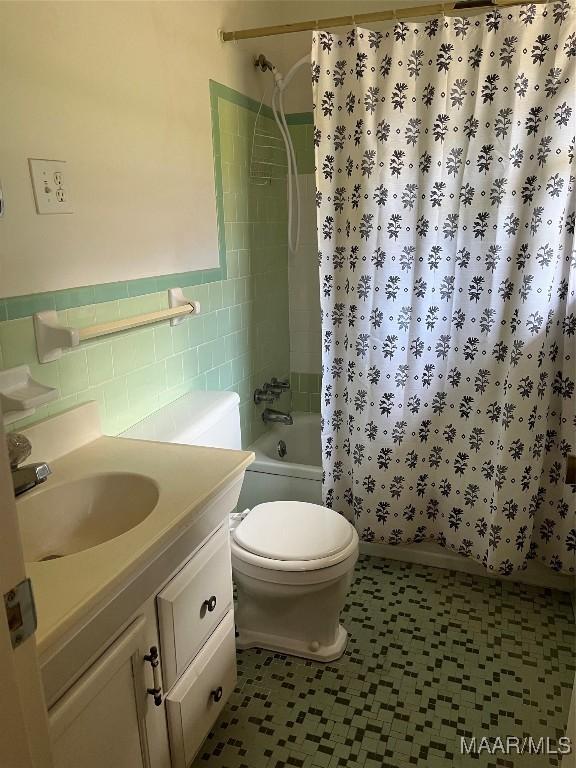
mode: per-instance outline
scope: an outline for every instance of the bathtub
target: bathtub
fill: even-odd
[[[321,481],[322,477],[321,456],[320,414],[292,413],[294,423],[290,426],[275,424],[248,448],[255,453],[255,462],[247,469],[238,505],[239,511],[267,501],[286,500],[305,501],[322,504]],[[285,455],[281,456],[282,450],[278,450],[282,440],[285,447]]]

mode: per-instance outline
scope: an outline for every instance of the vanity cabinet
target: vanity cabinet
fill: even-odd
[[[49,716],[55,768],[100,768],[104,766],[128,768],[146,768],[149,764],[146,731],[146,706],[142,656],[145,651],[144,618],[140,617],[133,622],[101,657],[50,711]]]
[[[124,628],[49,711],[55,768],[188,768],[237,683],[229,534],[227,525],[221,525],[149,598],[131,617]],[[153,645],[159,650],[156,684],[161,686],[159,707],[150,691],[156,686],[149,652]]]

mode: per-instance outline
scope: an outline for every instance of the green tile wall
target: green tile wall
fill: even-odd
[[[292,409],[296,411],[320,413],[321,409],[321,390],[322,378],[320,374],[291,372],[290,379],[291,385],[292,405]]]
[[[298,170],[300,174],[314,173],[315,169],[313,134],[314,129],[312,113],[301,113],[298,115],[292,114],[289,128],[296,155]],[[291,372],[292,407],[295,411],[320,413],[321,409],[321,387],[322,379],[321,374]]]
[[[189,390],[201,389],[229,389],[239,392],[241,399],[241,419],[244,443],[249,444],[265,429],[260,416],[261,408],[252,404],[252,391],[273,375],[281,377],[289,374],[288,296],[285,180],[279,179],[260,185],[250,179],[250,157],[253,127],[259,104],[217,83],[211,83],[214,157],[220,246],[220,267],[216,269],[0,300],[0,369],[28,363],[35,378],[58,389],[58,399],[37,410],[33,417],[14,423],[14,429],[92,399],[99,403],[105,433],[116,434]],[[31,313],[48,308],[56,309],[62,322],[78,327],[167,307],[167,287],[181,285],[187,298],[201,301],[202,314],[173,327],[165,323],[83,343],[80,348],[64,354],[60,360],[40,365],[37,360]],[[266,107],[259,119],[271,132],[276,127]],[[289,395],[284,395],[277,407],[289,408]]]
[[[309,117],[309,122],[304,122],[304,118],[301,122],[289,122],[289,129],[295,151],[298,170],[300,174],[314,173],[315,169],[315,165],[313,135],[314,127],[312,123],[312,117],[311,113],[301,113],[302,118]]]

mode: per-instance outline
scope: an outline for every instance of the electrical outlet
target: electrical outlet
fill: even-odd
[[[37,159],[29,158],[29,165],[37,212],[39,214],[73,213],[73,208],[70,199],[69,179],[65,161]]]

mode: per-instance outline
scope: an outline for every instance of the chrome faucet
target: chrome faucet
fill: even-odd
[[[9,433],[7,436],[7,442],[9,458],[12,475],[15,496],[18,496],[44,482],[51,473],[51,469],[47,463],[42,462],[19,466],[31,455],[32,447],[30,441],[23,435],[19,433]]]
[[[286,425],[293,425],[293,419],[291,414],[282,412],[271,408],[266,408],[262,414],[262,418],[265,424],[278,423]]]
[[[280,398],[282,394],[290,389],[290,384],[289,379],[280,380],[275,377],[273,377],[270,382],[266,382],[259,388],[255,390],[253,398],[255,404],[270,403]]]
[[[255,404],[259,405],[262,403],[270,403],[275,401],[276,397],[272,392],[268,392],[265,388],[257,388],[254,392],[253,400]]]
[[[288,378],[280,380],[275,377],[272,377],[270,384],[274,387],[278,388],[285,391],[290,389],[290,382]]]

